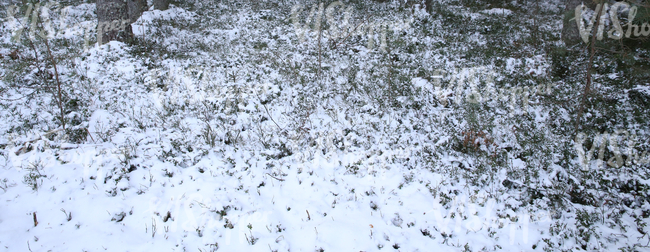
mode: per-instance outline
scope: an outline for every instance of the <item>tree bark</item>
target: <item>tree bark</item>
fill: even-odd
[[[153,3],[154,9],[159,10],[167,10],[169,7],[171,1],[169,0],[153,0]]]
[[[433,12],[433,5],[432,0],[426,0],[424,1],[425,5],[425,9],[427,13],[432,14]]]
[[[148,0],[126,0],[129,12],[128,14],[130,19],[132,23],[136,21],[140,18],[143,12],[148,10],[147,1]]]
[[[133,37],[133,32],[131,26],[142,14],[146,9],[147,5],[145,0],[97,0],[96,5],[98,21],[97,34],[97,43],[101,45],[109,41],[114,40],[125,42]]]

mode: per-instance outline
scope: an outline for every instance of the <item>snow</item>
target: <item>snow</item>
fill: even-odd
[[[588,243],[591,250],[614,250],[649,242],[642,229],[649,219],[642,217],[650,206],[637,195],[620,194],[632,203],[617,208],[602,199],[595,204],[574,204],[569,194],[592,192],[583,176],[606,173],[598,167],[589,175],[576,170],[581,160],[572,156],[575,144],[560,127],[574,118],[565,108],[546,105],[546,98],[575,80],[549,82],[552,63],[544,53],[513,55],[472,62],[467,51],[479,51],[490,45],[481,25],[459,34],[422,9],[413,9],[413,17],[379,9],[372,20],[402,20],[401,31],[389,34],[388,50],[366,48],[368,36],[355,36],[334,49],[327,37],[319,48],[313,36],[304,43],[298,41],[287,10],[234,6],[218,3],[217,7],[194,1],[194,5],[180,4],[164,11],[149,10],[132,27],[143,48],[116,41],[97,46],[87,38],[96,19],[94,3],[65,7],[62,26],[56,28],[55,39],[68,39],[76,54],[67,54],[62,48],[55,52],[72,59],[59,63],[68,96],[81,100],[81,108],[70,107],[68,128],[88,137],[65,135],[59,124],[55,98],[45,91],[29,97],[29,88],[9,89],[8,67],[1,67],[0,179],[0,251],[216,251],[411,251],[572,250]],[[454,18],[467,18],[468,22],[498,20],[515,15],[515,9],[496,8],[474,12],[464,6],[444,5]],[[622,170],[616,178],[646,186],[649,180]],[[402,44],[441,46],[421,53],[409,53]],[[586,227],[580,222],[583,211],[603,218]],[[641,152],[648,141],[640,140],[637,146],[619,145],[631,152]],[[6,20],[1,41],[8,41],[13,22]],[[626,77],[618,72],[593,77],[614,80]],[[632,89],[649,96],[650,89],[641,82]],[[420,26],[424,18],[431,24],[425,34]],[[601,237],[581,240],[588,231]],[[36,70],[31,69],[24,78],[34,78]],[[0,54],[12,52],[2,44]],[[398,7],[395,1],[381,8]],[[643,137],[647,132],[640,128],[636,133]],[[609,158],[613,150],[602,148]],[[481,97],[471,102],[472,93]]]
[[[499,15],[508,16],[512,14],[512,11],[508,9],[498,8],[491,8],[493,9],[482,10],[481,13],[492,15]]]

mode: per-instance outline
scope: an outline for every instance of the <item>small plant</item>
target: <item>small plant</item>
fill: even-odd
[[[168,220],[172,219],[171,213],[169,210],[167,213],[163,218],[163,222],[167,222]]]
[[[230,206],[226,206],[221,210],[212,210],[215,212],[218,214],[219,214],[219,220],[223,220],[223,217],[226,216],[227,216],[227,212],[230,210]]]
[[[66,217],[66,219],[68,222],[72,220],[70,219],[72,219],[71,212],[65,212],[67,211],[63,209],[63,208],[59,209],[63,212]]]
[[[31,167],[25,168],[30,172],[24,176],[23,182],[29,186],[35,191],[38,190],[39,186],[42,185],[42,178],[47,176],[40,173],[43,168],[43,167],[42,163],[40,161],[35,163],[31,163]],[[40,184],[39,182],[40,179]]]
[[[137,149],[139,145],[139,142],[134,142],[129,138],[127,138],[125,143],[120,147],[116,154],[119,154],[118,159],[119,157],[120,162],[126,167],[128,167],[130,163],[131,160],[138,157],[137,154]]]
[[[107,142],[111,141],[112,137],[115,133],[116,129],[111,126],[110,123],[106,123],[102,121],[99,121],[95,126],[95,132],[93,132],[97,138],[97,140],[101,140],[103,142]]]
[[[174,172],[167,170],[169,169],[166,169],[162,170],[166,173],[164,175],[170,178],[172,178],[174,174]]]
[[[0,181],[0,189],[1,189],[6,192],[9,186],[10,187],[15,186],[15,184],[8,184],[8,180],[6,178]]]
[[[464,250],[462,251],[471,252],[472,251],[468,243],[466,243],[464,247]]]
[[[233,229],[234,227],[234,226],[230,220],[228,219],[226,219],[226,225],[225,223],[224,228],[226,228]]]
[[[219,248],[218,243],[215,242],[214,244],[206,244],[210,249],[209,251],[212,252],[214,252],[218,250]],[[202,251],[205,251],[199,248],[199,251],[204,252]],[[209,250],[205,250],[206,251],[206,252]]]
[[[594,225],[599,218],[597,215],[597,213],[591,214],[587,211],[583,210],[577,210],[576,215],[577,236],[575,237],[576,243],[581,245],[582,249],[587,250],[591,239],[593,235],[597,239],[601,238],[596,231],[596,227]]]
[[[126,213],[125,212],[121,212],[117,214],[112,217],[111,221],[119,222],[123,221],[126,216]]]
[[[257,241],[258,240],[260,239],[253,236],[251,231],[249,230],[250,235],[250,239],[249,240],[249,236],[245,234],[246,239],[249,244],[250,245],[254,245]]]
[[[469,130],[471,131],[463,131],[462,134],[464,138],[463,139],[463,147],[468,148],[470,148],[474,150],[478,149],[481,144],[481,139],[484,139],[485,144],[488,144],[488,139],[490,138],[486,138],[486,136],[485,132],[481,131],[475,131]]]
[[[201,136],[204,140],[206,144],[213,148],[215,147],[217,138],[217,134],[213,128],[208,124],[206,124],[206,127],[202,130],[201,135]]]
[[[157,224],[155,220],[155,219],[152,218],[152,223],[151,227],[152,233],[152,238],[154,238],[157,230]]]

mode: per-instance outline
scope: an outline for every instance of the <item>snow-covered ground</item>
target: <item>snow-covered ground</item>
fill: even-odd
[[[98,47],[83,24],[94,18],[94,4],[77,4],[51,16],[64,31],[53,34],[58,43],[67,38],[73,50],[57,44],[53,52],[61,57],[58,67],[69,101],[66,114],[70,135],[61,130],[54,96],[26,84],[40,76],[36,66],[26,66],[21,79],[12,79],[16,71],[9,56],[3,60],[0,123],[0,251],[457,251],[546,251],[582,249],[604,251],[646,249],[650,239],[645,230],[650,212],[650,204],[646,199],[647,181],[647,124],[629,130],[640,137],[635,146],[620,139],[621,153],[638,153],[641,159],[615,171],[600,165],[599,158],[615,157],[617,149],[600,148],[606,157],[593,153],[588,172],[583,172],[573,140],[562,133],[570,117],[566,109],[545,101],[550,96],[562,96],[572,80],[550,81],[551,64],[545,54],[516,56],[470,64],[463,58],[473,50],[489,45],[483,33],[452,30],[445,37],[434,34],[445,27],[421,9],[373,16],[377,21],[411,23],[409,29],[388,32],[388,47],[369,49],[366,35],[317,45],[315,30],[306,30],[307,41],[300,44],[290,19],[291,5],[230,5],[222,3],[210,6],[198,4],[148,11],[132,27],[141,44],[133,45],[113,41]],[[505,8],[472,9],[448,3],[446,13],[478,20],[508,18],[520,14]],[[17,48],[26,60],[34,53],[26,45],[10,47],[16,24],[8,18],[2,31],[2,55],[7,55]],[[444,47],[419,53],[404,49],[422,43]],[[601,188],[622,186],[619,182],[636,181],[624,194]],[[435,32],[420,33],[425,19]],[[596,140],[583,143],[585,151],[598,144]],[[523,76],[516,84],[505,76]],[[596,190],[590,182],[605,180]],[[634,88],[648,94],[647,88],[640,84]],[[312,5],[304,6],[303,22]],[[548,3],[542,10],[560,8]],[[35,39],[38,50],[44,46]]]
[[[450,247],[481,249],[507,248],[525,250],[538,245],[539,236],[551,225],[550,213],[542,211],[517,213],[505,208],[506,204],[520,204],[509,195],[500,195],[502,202],[496,202],[487,190],[468,193],[446,183],[444,177],[421,167],[410,169],[380,160],[395,155],[390,152],[375,156],[375,160],[359,161],[359,172],[352,174],[345,167],[365,158],[340,152],[329,155],[315,154],[312,160],[289,158],[276,162],[267,161],[263,154],[228,148],[203,154],[195,164],[182,168],[155,158],[164,150],[159,139],[165,132],[134,132],[127,130],[116,133],[112,143],[75,145],[55,150],[34,151],[18,156],[12,153],[3,174],[13,186],[3,193],[2,214],[2,246],[10,251],[24,249],[28,242],[34,251],[46,250],[131,251],[160,250],[165,251],[202,248],[208,249],[215,244],[226,251],[301,250],[373,251],[383,247],[411,251]],[[133,151],[138,157],[131,160],[127,170],[113,171],[122,167],[122,145],[129,145],[129,139],[140,144]],[[34,190],[18,181],[32,167],[45,177],[37,179],[39,190]],[[38,225],[34,227],[33,214],[38,219]]]

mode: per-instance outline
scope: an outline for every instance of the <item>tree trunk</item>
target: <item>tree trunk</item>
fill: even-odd
[[[148,10],[147,4],[147,0],[126,0],[129,12],[129,18],[131,22],[132,23],[136,22],[141,16],[143,12]]]
[[[153,0],[153,3],[154,9],[159,10],[166,10],[169,8],[170,0]]]
[[[133,32],[131,26],[141,15],[146,9],[146,0],[97,0],[96,5],[98,21],[97,34],[97,43],[101,45],[109,41],[114,40],[125,42],[133,37]]]
[[[433,14],[433,5],[432,0],[426,0],[424,1],[425,5],[425,9],[427,13],[428,12],[429,14]]]

